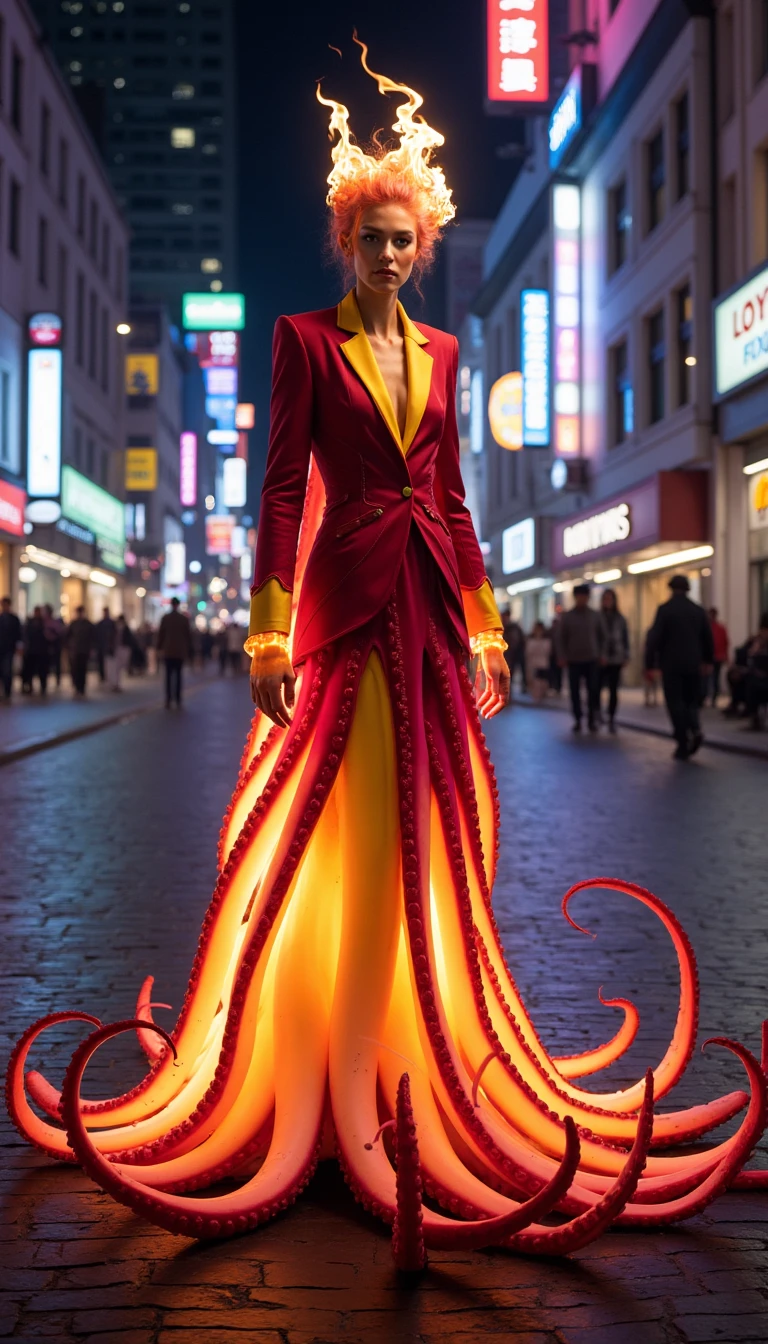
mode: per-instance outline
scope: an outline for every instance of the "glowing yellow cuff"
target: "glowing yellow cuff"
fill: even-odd
[[[281,675],[292,668],[288,647],[288,636],[280,632],[265,632],[264,634],[250,635],[244,645],[245,652],[252,658],[251,674],[259,676]]]
[[[483,631],[470,637],[470,646],[472,657],[476,656],[486,649],[495,648],[503,653],[508,647],[501,629],[493,629]]]
[[[503,625],[494,596],[490,581],[487,577],[478,589],[462,588],[464,611],[468,632],[471,637],[488,630],[501,630]]]
[[[277,578],[272,576],[251,596],[250,609],[249,636],[273,632],[279,632],[287,635],[290,631],[292,592],[284,587]]]

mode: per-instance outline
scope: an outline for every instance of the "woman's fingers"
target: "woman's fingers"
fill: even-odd
[[[278,726],[288,728],[291,723],[291,717],[283,701],[282,693],[283,681],[286,681],[286,702],[290,708],[293,704],[295,678],[286,675],[255,676],[251,678],[252,697],[257,707]]]

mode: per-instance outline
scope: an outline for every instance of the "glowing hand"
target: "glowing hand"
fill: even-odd
[[[294,707],[296,678],[288,652],[287,636],[276,631],[249,638],[248,644],[252,657],[250,673],[251,696],[255,705],[278,726],[288,728],[293,718],[289,712]]]
[[[475,685],[476,698],[478,710],[483,718],[492,718],[507,705],[510,696],[511,678],[500,642],[481,645]]]

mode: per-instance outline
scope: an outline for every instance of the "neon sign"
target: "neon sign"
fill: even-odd
[[[197,501],[197,435],[191,432],[183,432],[180,437],[180,504],[186,508],[194,508]]]
[[[549,98],[549,27],[548,0],[487,0],[487,98],[492,103],[546,103]]]
[[[512,372],[503,376],[494,383],[490,391],[488,407],[489,424],[496,443],[507,449],[516,450],[523,448],[523,381],[521,372]]]
[[[525,447],[545,447],[550,443],[550,415],[549,392],[550,366],[549,344],[550,340],[550,308],[548,291],[539,289],[524,289],[521,294],[521,356],[523,385],[522,442]]]
[[[554,245],[553,273],[554,301],[554,449],[560,456],[578,455],[581,445],[580,398],[581,357],[580,344],[580,271],[581,255],[580,232],[580,190],[577,186],[560,184],[553,187],[553,223]]]

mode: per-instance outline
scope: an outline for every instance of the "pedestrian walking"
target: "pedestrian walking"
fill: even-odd
[[[184,661],[191,657],[192,645],[190,624],[187,616],[179,610],[180,602],[176,596],[170,600],[172,610],[163,616],[159,628],[157,642],[157,652],[164,657],[165,671],[166,708],[170,708],[173,701],[180,708],[182,701],[182,669]]]
[[[61,617],[54,616],[54,610],[51,604],[45,604],[43,608],[43,617],[49,657],[49,667],[55,678],[57,687],[61,686],[62,656],[65,628],[65,624]]]
[[[68,627],[65,638],[73,686],[76,698],[82,698],[86,695],[87,672],[91,653],[97,642],[97,628],[86,616],[85,607],[81,605],[76,608],[75,619]]]
[[[225,636],[228,662],[234,675],[242,671],[243,665],[243,653],[244,633],[242,628],[232,620],[226,628]]]
[[[618,691],[622,668],[628,663],[630,652],[628,626],[625,618],[620,611],[615,590],[608,588],[603,591],[598,616],[598,634],[600,673],[600,697],[606,687],[609,693],[608,710],[608,726],[611,733],[616,732],[615,717],[618,705]]]
[[[515,669],[520,669],[521,690],[526,691],[525,650],[525,636],[520,624],[511,617],[509,608],[505,608],[501,613],[503,625],[503,637],[507,644],[507,648],[504,654],[510,676],[510,692],[514,683]]]
[[[539,702],[544,698],[549,686],[549,675],[552,641],[541,621],[537,621],[527,639],[525,647],[525,659],[527,684],[534,701]]]
[[[665,698],[677,746],[674,755],[675,759],[686,760],[698,750],[703,740],[700,723],[701,678],[711,673],[713,660],[713,639],[710,623],[703,608],[689,598],[690,584],[685,575],[676,574],[668,581],[672,597],[659,607],[649,635],[650,652],[658,658]]]
[[[762,729],[761,712],[764,706],[768,705],[768,611],[761,616],[758,632],[754,639],[750,641],[747,652],[744,691],[745,710],[749,720],[747,727],[753,730]]]
[[[115,639],[114,652],[108,663],[108,668],[110,675],[109,683],[113,692],[122,692],[121,677],[123,673],[127,672],[131,658],[133,638],[124,616],[120,613],[115,622]]]
[[[10,701],[12,693],[14,659],[17,651],[23,647],[21,622],[18,616],[13,612],[11,598],[6,595],[0,603],[0,681],[2,685],[4,701]]]
[[[23,635],[24,648],[22,666],[22,691],[26,694],[32,694],[34,677],[38,678],[42,697],[46,695],[49,670],[49,653],[42,607],[38,605],[34,607],[32,616],[25,623]]]
[[[549,681],[551,690],[559,696],[562,692],[562,668],[560,664],[559,644],[560,630],[560,625],[563,613],[563,605],[557,604],[554,610],[554,617],[550,629],[551,649],[549,675]]]
[[[583,711],[581,692],[582,681],[586,686],[588,726],[591,732],[598,732],[597,716],[599,691],[598,670],[599,649],[598,626],[598,613],[589,606],[590,588],[586,582],[575,586],[573,590],[574,606],[563,615],[559,629],[559,654],[561,667],[567,667],[574,721],[573,732],[580,733]]]
[[[112,679],[114,675],[110,660],[114,657],[116,645],[116,626],[108,607],[104,607],[102,619],[95,626],[95,641],[99,678],[102,683]]]
[[[712,606],[708,613],[713,640],[713,664],[709,687],[712,707],[715,707],[720,693],[721,669],[728,664],[729,652],[729,637],[727,627],[718,620],[718,610]]]
[[[643,655],[643,677],[644,703],[646,708],[655,708],[657,704],[657,692],[660,675],[657,652],[654,648],[651,639],[651,629],[646,630]]]

